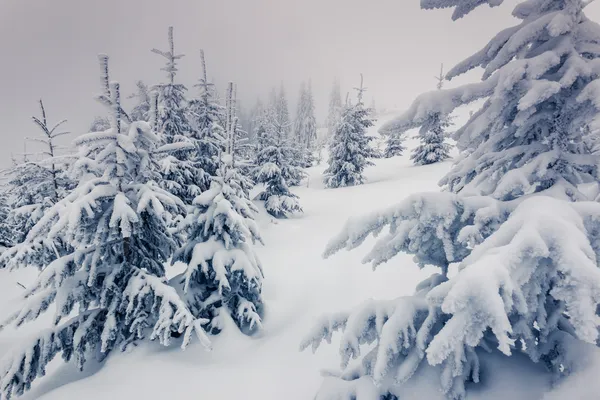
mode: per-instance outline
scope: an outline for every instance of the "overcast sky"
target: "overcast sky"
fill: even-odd
[[[92,98],[99,90],[97,53],[109,53],[113,79],[121,82],[123,94],[133,93],[135,80],[141,79],[151,84],[163,79],[161,57],[150,52],[151,48],[167,49],[167,27],[174,24],[176,51],[187,54],[180,62],[179,80],[191,87],[199,75],[199,48],[205,49],[210,77],[214,79],[222,91],[229,80],[237,82],[239,95],[245,106],[252,106],[257,96],[266,96],[272,86],[284,82],[291,106],[295,104],[300,82],[311,77],[319,119],[324,119],[332,80],[339,77],[343,92],[358,84],[359,73],[364,73],[368,102],[373,96],[378,106],[403,108],[420,92],[435,89],[434,77],[442,61],[449,67],[479,49],[499,30],[515,23],[509,13],[517,0],[506,0],[503,6],[492,9],[484,6],[461,20],[452,23],[449,11],[421,11],[418,0],[0,0],[0,140],[0,165],[7,165],[10,153],[22,151],[23,138],[38,133],[29,116],[37,113],[37,99],[43,97],[51,121],[68,118],[68,129],[76,133],[85,132],[94,116],[104,111]],[[590,5],[586,11],[590,18],[600,22],[600,2]],[[479,79],[478,72],[465,79]]]

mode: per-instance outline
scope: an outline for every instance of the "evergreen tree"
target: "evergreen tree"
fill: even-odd
[[[450,124],[449,118],[438,113],[431,113],[423,123],[420,128],[419,133],[421,144],[416,147],[411,155],[411,160],[413,160],[415,165],[426,165],[438,162],[443,161],[449,158],[450,145],[445,142],[446,130]],[[395,136],[399,135],[393,133],[390,137]]]
[[[386,142],[386,148],[384,154],[384,158],[389,158],[402,155],[405,149],[404,144],[404,138],[400,134],[394,133],[387,136]]]
[[[208,340],[200,325],[206,321],[196,319],[172,287],[167,285],[163,263],[170,257],[175,243],[168,230],[169,217],[182,211],[183,205],[176,197],[158,187],[154,180],[159,179],[152,153],[158,139],[145,122],[131,123],[127,133],[120,133],[119,111],[115,109],[112,116],[117,128],[109,131],[82,135],[76,141],[80,158],[74,166],[73,172],[79,183],[76,189],[45,212],[43,217],[30,232],[24,242],[4,252],[0,260],[10,268],[33,264],[42,270],[36,282],[27,289],[22,307],[8,317],[4,324],[19,325],[36,319],[53,304],[57,310],[51,327],[27,341],[23,347],[10,352],[2,360],[0,395],[3,399],[22,394],[38,376],[43,376],[50,361],[60,352],[66,362],[73,360],[81,370],[90,355],[94,354],[101,360],[117,348],[124,349],[128,344],[149,334],[151,339],[157,339],[164,345],[170,344],[172,332],[185,333],[182,348],[187,345],[194,330],[204,344],[208,346]],[[111,92],[114,106],[120,104],[118,84],[113,84]],[[55,260],[48,264],[46,254],[56,252],[56,243],[63,243],[62,252],[55,255]]]
[[[315,111],[314,98],[313,98],[311,81],[309,80],[307,91],[306,90],[305,103],[304,128],[303,142],[305,158],[304,157],[306,167],[312,166],[314,159],[313,153],[315,149],[315,145],[317,140],[317,125],[315,115]]]
[[[204,171],[198,167],[193,159],[193,153],[190,149],[195,146],[189,139],[192,134],[192,127],[190,121],[185,93],[187,89],[183,84],[175,83],[175,78],[177,71],[177,61],[182,58],[184,54],[176,54],[174,48],[173,27],[171,26],[168,31],[169,50],[167,52],[152,48],[152,52],[160,55],[166,59],[166,65],[162,69],[168,75],[168,82],[154,86],[155,90],[159,93],[156,124],[159,132],[167,144],[174,144],[173,149],[182,146],[179,150],[171,153],[161,160],[162,179],[161,183],[163,187],[175,195],[187,204],[191,204],[192,200],[202,191],[202,186],[208,179]]]
[[[361,76],[361,85],[358,89],[358,102],[354,105],[349,103],[343,108],[340,121],[336,126],[335,134],[330,144],[329,166],[324,173],[324,182],[327,187],[332,188],[357,185],[364,183],[363,171],[365,167],[373,164],[369,159],[374,151],[368,146],[372,138],[366,135],[366,129],[374,124],[369,115],[369,110],[365,108],[362,102],[362,96],[365,89],[362,86],[362,74]]]
[[[329,104],[329,108],[327,120],[328,138],[332,139],[336,131],[336,127],[341,118],[342,105],[342,101],[339,81],[335,80],[330,95]]]
[[[267,126],[269,117],[265,116],[262,121],[258,121],[258,127],[265,129],[260,131],[260,145],[257,157],[256,182],[265,184],[265,190],[261,193],[259,198],[265,201],[265,207],[268,213],[277,218],[284,218],[302,210],[298,202],[298,197],[289,190],[285,177],[300,175],[302,172],[299,168],[290,163],[290,159],[295,154],[295,150],[291,147],[282,130],[278,130],[276,126]]]
[[[446,130],[450,124],[449,116],[438,113],[431,113],[421,126],[419,133],[420,145],[415,148],[411,157],[415,165],[426,165],[438,162],[443,161],[449,158],[450,145],[445,142]],[[440,74],[436,79],[438,80],[437,89],[441,90],[443,86],[444,76],[442,63]]]
[[[252,179],[254,166],[253,161],[255,151],[247,133],[241,127],[237,113],[237,86],[230,82],[228,86],[226,101],[226,152],[232,156],[232,166],[241,173],[242,180],[241,185],[245,192],[245,196],[249,198],[249,192],[253,185]]]
[[[597,248],[600,229],[600,204],[590,201],[577,187],[581,182],[598,182],[600,156],[591,154],[582,141],[587,126],[596,125],[599,113],[599,73],[593,68],[600,54],[595,49],[600,40],[600,27],[584,15],[585,2],[577,0],[534,0],[518,2],[512,14],[522,22],[497,34],[485,48],[449,71],[447,80],[480,66],[485,70],[481,82],[420,95],[406,113],[383,127],[384,131],[402,132],[425,125],[432,114],[448,115],[457,107],[484,98],[483,106],[454,134],[463,156],[441,182],[450,192],[413,195],[386,211],[350,221],[342,233],[329,244],[325,255],[359,246],[370,234],[377,235],[388,225],[390,233],[381,237],[364,259],[375,266],[392,260],[399,252],[412,254],[419,267],[434,266],[440,270],[418,286],[414,295],[387,301],[370,301],[352,313],[325,319],[301,345],[317,347],[322,339],[330,340],[332,331],[344,330],[341,346],[344,385],[325,385],[319,399],[346,397],[358,397],[357,390],[388,398],[398,396],[402,383],[426,370],[440,372],[441,387],[449,399],[465,399],[468,383],[494,379],[493,358],[485,361],[486,353],[524,354],[559,376],[577,369],[581,352],[570,353],[588,343],[594,346],[599,340],[600,269]],[[499,4],[491,1],[448,0],[423,2],[424,8],[454,7],[454,19],[462,17],[483,3]],[[361,347],[369,351],[354,368],[347,367],[351,358],[361,358]],[[449,264],[458,264],[458,273],[448,277]],[[513,363],[525,362],[523,358],[511,357]]]
[[[290,134],[290,127],[291,125],[287,111],[287,103],[282,86],[278,94],[274,89],[271,95],[271,100],[270,105],[265,114],[267,132],[264,139],[273,140],[285,147],[283,155],[285,161],[279,166],[284,180],[288,186],[298,186],[301,182],[305,175],[300,166],[301,156],[297,147],[292,144],[293,139]],[[261,167],[264,162],[259,155],[257,167]]]
[[[210,185],[210,176],[216,176],[219,162],[218,158],[220,153],[224,150],[226,132],[220,121],[224,119],[225,109],[215,101],[215,92],[214,85],[208,82],[207,77],[206,63],[203,49],[200,51],[202,70],[202,74],[199,82],[196,86],[200,88],[200,97],[190,101],[189,108],[193,128],[193,132],[191,136],[192,140],[195,145],[195,152],[193,155],[195,162],[195,166],[204,172],[205,181],[200,186],[202,191],[207,190]]]
[[[288,141],[292,139],[291,132],[292,134],[292,123],[289,112],[288,104],[284,87],[282,83],[278,92],[274,108],[275,114],[275,118],[279,126],[278,127],[282,132],[284,136]]]
[[[41,137],[27,138],[41,144],[42,148],[35,158],[32,154],[26,154],[23,163],[13,166],[8,172],[9,180],[8,184],[11,194],[10,212],[8,218],[13,230],[12,243],[21,243],[31,229],[43,215],[45,209],[55,204],[61,199],[73,188],[73,184],[67,176],[68,158],[59,154],[60,147],[57,143],[57,139],[70,133],[59,130],[67,121],[63,120],[53,125],[48,124],[44,103],[40,100],[41,117],[32,117],[33,121],[42,132]]]
[[[296,117],[294,124],[294,142],[301,156],[301,166],[305,168],[312,166],[314,159],[313,153],[317,135],[316,121],[314,113],[314,102],[310,80],[308,86],[303,82],[301,86]]]
[[[188,266],[183,273],[173,279],[183,293],[193,313],[206,321],[203,328],[214,334],[219,333],[224,327],[225,318],[232,318],[240,329],[247,334],[251,334],[261,327],[261,320],[263,313],[263,303],[261,295],[263,275],[260,262],[253,249],[254,242],[262,242],[256,224],[253,219],[256,211],[255,206],[246,196],[240,184],[240,175],[232,165],[232,157],[226,154],[216,176],[211,178],[211,188],[194,199],[193,211],[185,221],[188,240],[173,256],[173,261],[182,261]]]
[[[10,208],[9,204],[10,198],[5,187],[0,187],[0,254],[7,248],[12,246],[13,241],[14,237],[14,229],[13,225],[9,222]]]
[[[136,99],[137,103],[134,107],[130,114],[131,120],[134,121],[144,121],[148,122],[151,117],[150,113],[151,105],[151,96],[149,90],[147,86],[143,81],[140,80],[136,82],[137,92],[128,97],[131,99]]]

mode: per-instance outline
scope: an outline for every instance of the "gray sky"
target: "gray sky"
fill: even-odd
[[[180,63],[179,80],[191,87],[199,75],[199,48],[205,48],[209,72],[222,92],[228,80],[237,82],[239,95],[245,106],[251,106],[258,95],[265,97],[273,85],[285,84],[293,114],[300,81],[311,77],[319,119],[324,119],[332,80],[339,77],[344,92],[357,85],[360,71],[364,74],[368,102],[373,96],[378,106],[403,108],[420,92],[435,89],[433,77],[438,72],[441,61],[450,67],[484,45],[499,30],[514,23],[509,13],[517,0],[505,0],[503,7],[492,9],[484,6],[462,20],[451,22],[450,11],[421,11],[417,0],[31,0],[0,0],[0,48],[3,52],[0,69],[0,165],[7,165],[11,151],[21,152],[23,137],[38,133],[29,116],[38,113],[37,100],[43,98],[51,121],[67,118],[69,131],[83,133],[95,115],[104,111],[92,98],[99,90],[97,53],[107,53],[111,58],[112,79],[120,82],[124,95],[133,92],[136,78],[153,84],[164,78],[161,57],[151,53],[150,48],[167,49],[167,27],[174,24],[176,51],[187,54]],[[600,2],[588,6],[587,15],[600,22]],[[461,80],[480,78],[479,71]]]

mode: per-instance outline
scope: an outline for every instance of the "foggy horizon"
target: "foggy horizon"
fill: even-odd
[[[374,99],[378,108],[403,109],[420,93],[435,89],[434,75],[438,74],[441,62],[448,69],[480,48],[501,29],[515,22],[510,13],[516,0],[506,0],[502,6],[491,9],[484,5],[461,20],[452,22],[449,10],[423,11],[417,1],[377,0],[371,2],[332,0],[325,2],[310,0],[302,2],[261,0],[247,1],[226,0],[221,2],[197,1],[150,2],[109,0],[101,2],[79,2],[75,0],[56,0],[49,2],[3,0],[0,4],[0,43],[5,59],[0,68],[0,100],[2,135],[5,145],[0,149],[1,165],[6,166],[12,153],[22,152],[23,137],[39,133],[31,121],[31,115],[38,115],[38,99],[44,100],[50,122],[68,119],[67,129],[75,135],[86,132],[95,115],[103,115],[104,110],[92,97],[100,91],[97,54],[104,53],[110,56],[111,79],[120,82],[124,98],[135,91],[135,81],[141,80],[150,85],[164,81],[163,59],[149,50],[153,48],[167,49],[167,26],[174,25],[175,51],[186,55],[179,63],[178,82],[186,84],[190,97],[198,93],[194,86],[200,75],[199,49],[205,50],[209,79],[214,80],[222,96],[228,81],[237,83],[239,99],[245,109],[251,108],[259,97],[264,100],[272,88],[284,84],[291,115],[295,114],[296,103],[301,82],[311,80],[318,123],[322,124],[326,114],[329,93],[335,79],[340,79],[343,96],[359,83],[359,74],[363,73],[367,90],[365,101],[368,105]],[[586,13],[591,19],[600,20],[600,4],[589,5]],[[476,80],[482,75],[479,69],[455,81]],[[457,84],[453,81],[445,83],[447,87]]]

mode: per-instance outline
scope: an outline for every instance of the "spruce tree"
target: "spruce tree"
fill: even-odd
[[[419,137],[421,142],[413,151],[411,158],[415,165],[427,165],[443,161],[449,158],[450,145],[445,142],[446,131],[450,124],[449,118],[438,113],[431,113],[421,126],[419,132]],[[389,137],[399,136],[396,132]]]
[[[389,158],[402,155],[405,149],[406,149],[403,144],[404,143],[404,139],[400,134],[396,133],[391,133],[393,134],[389,134],[386,140],[386,146],[384,154],[384,158]]]
[[[286,148],[283,152],[283,158],[280,167],[283,178],[288,186],[298,186],[301,182],[305,175],[300,166],[301,155],[297,147],[293,143],[293,138],[290,134],[291,123],[287,111],[287,102],[285,98],[285,93],[282,86],[278,94],[275,90],[272,91],[270,105],[265,114],[267,129],[266,136],[267,140],[274,140]],[[259,158],[257,167],[261,167],[264,162]]]
[[[341,118],[342,105],[342,101],[339,81],[335,79],[330,95],[329,104],[329,108],[327,120],[328,137],[331,141],[336,131],[336,127]]]
[[[265,201],[265,207],[268,213],[277,218],[284,218],[289,216],[294,213],[303,211],[298,202],[298,197],[290,191],[285,177],[299,175],[301,172],[299,168],[291,164],[290,159],[295,154],[295,150],[286,139],[282,130],[278,130],[273,126],[267,126],[270,117],[266,116],[261,120],[257,121],[260,129],[259,133],[260,135],[259,150],[257,156],[256,182],[264,184],[266,188],[261,193],[259,198]]]
[[[206,321],[196,319],[172,287],[167,285],[163,263],[169,259],[176,244],[168,228],[170,217],[181,212],[184,205],[179,199],[159,187],[155,181],[160,178],[153,155],[158,139],[145,122],[132,122],[125,133],[121,131],[119,87],[115,82],[110,89],[113,107],[113,127],[110,131],[82,135],[74,142],[79,150],[79,158],[72,171],[78,182],[77,188],[45,212],[42,218],[29,233],[24,242],[4,252],[0,258],[0,263],[11,268],[29,265],[41,268],[38,279],[25,291],[23,304],[1,325],[13,324],[17,326],[37,318],[51,306],[57,310],[51,327],[26,341],[25,345],[5,355],[0,372],[0,396],[7,399],[28,390],[35,379],[44,375],[48,364],[60,353],[66,362],[74,361],[81,370],[91,355],[103,359],[115,349],[123,349],[129,344],[148,335],[151,340],[158,339],[164,346],[170,343],[173,332],[184,333],[182,348],[188,344],[194,331],[207,347],[208,339],[200,325]],[[48,262],[48,254],[54,254],[54,261]],[[60,242],[60,252],[55,252]]]
[[[133,109],[130,113],[131,121],[144,121],[149,122],[151,115],[150,116],[151,102],[151,95],[149,90],[146,84],[142,80],[136,81],[137,92],[129,96],[130,99],[136,99],[136,104]]]
[[[374,151],[368,146],[373,137],[366,136],[366,131],[373,123],[369,116],[369,110],[363,105],[362,98],[364,90],[361,76],[361,85],[358,89],[358,101],[354,105],[347,103],[342,111],[341,118],[335,129],[335,134],[330,144],[329,166],[324,173],[324,182],[327,188],[333,188],[363,184],[365,180],[363,174],[364,168],[373,164],[369,159]]]
[[[420,143],[413,151],[411,158],[415,165],[426,165],[443,161],[449,158],[450,145],[445,142],[446,130],[450,124],[450,120],[449,116],[438,113],[431,113],[420,127],[419,135]],[[436,86],[438,90],[442,89],[444,80],[443,63],[440,70],[440,75],[436,78],[438,82]],[[398,135],[397,133],[392,135]]]
[[[203,176],[207,179],[201,186],[202,191],[207,190],[210,185],[210,176],[216,176],[219,163],[218,156],[224,150],[226,133],[224,128],[221,124],[225,113],[225,108],[216,102],[214,84],[208,82],[206,64],[204,51],[200,49],[201,66],[202,66],[200,82],[196,85],[200,90],[200,95],[198,99],[194,99],[189,102],[189,110],[193,131],[191,135],[191,139],[195,146],[195,152],[193,156],[196,166],[204,172]]]
[[[161,164],[162,175],[161,183],[163,187],[175,195],[187,204],[191,204],[192,200],[202,191],[203,183],[207,182],[207,177],[205,172],[197,166],[193,157],[193,151],[189,150],[195,146],[189,138],[192,134],[192,129],[185,93],[188,89],[182,84],[174,82],[178,70],[176,62],[185,55],[175,53],[172,25],[168,31],[169,51],[155,49],[151,51],[166,59],[166,65],[161,69],[167,73],[168,81],[155,86],[154,90],[159,93],[156,121],[157,129],[166,144],[171,144],[173,149],[182,146],[179,150],[173,152],[162,159]]]
[[[305,105],[304,126],[304,132],[303,139],[305,167],[311,167],[314,161],[313,151],[314,152],[317,139],[317,124],[315,114],[314,98],[312,92],[312,85],[310,80],[309,80],[305,98],[306,107]]]
[[[194,314],[205,321],[204,328],[215,335],[224,328],[226,318],[232,318],[243,333],[250,334],[261,328],[261,321],[264,307],[261,295],[263,276],[260,262],[252,247],[255,242],[262,242],[254,217],[257,210],[251,201],[247,198],[241,185],[239,172],[233,167],[231,155],[225,153],[216,176],[211,178],[211,188],[194,199],[192,211],[184,224],[187,234],[187,242],[174,254],[173,261],[181,261],[188,266],[180,276],[173,278],[173,282],[179,287]]]
[[[399,252],[411,254],[419,267],[436,266],[439,270],[417,286],[415,294],[385,301],[369,301],[355,311],[324,319],[301,345],[316,348],[323,338],[329,341],[334,330],[344,331],[341,349],[343,371],[329,380],[344,379],[343,384],[324,385],[318,398],[358,397],[359,391],[386,398],[401,397],[402,385],[415,374],[439,373],[442,391],[451,399],[465,399],[470,384],[477,384],[482,376],[488,382],[496,377],[495,356],[486,353],[524,354],[534,363],[541,363],[557,378],[580,368],[581,350],[599,343],[600,270],[597,248],[600,229],[600,206],[579,190],[581,182],[598,182],[600,158],[581,142],[588,126],[595,126],[600,113],[597,64],[600,53],[595,50],[600,40],[600,27],[585,16],[583,9],[587,3],[579,0],[531,0],[517,2],[512,15],[522,21],[496,35],[482,50],[453,68],[447,75],[448,80],[479,66],[484,69],[483,81],[451,89],[439,90],[419,96],[406,112],[383,128],[400,132],[423,126],[433,114],[449,115],[455,108],[483,98],[483,106],[454,134],[462,156],[440,183],[449,191],[413,195],[385,211],[352,220],[326,248],[325,256],[361,245],[369,235],[378,236],[386,226],[391,230],[378,240],[363,260],[376,266],[394,259]],[[424,8],[454,8],[453,19],[461,18],[481,4],[499,5],[497,1],[442,0],[421,2]],[[511,357],[508,361],[516,364],[528,361],[522,357]],[[457,265],[457,274],[448,275],[450,264]],[[361,358],[361,362],[348,366],[351,358]]]
[[[294,143],[297,150],[301,157],[300,166],[306,168],[312,166],[314,159],[313,153],[317,134],[316,121],[314,113],[314,102],[310,80],[307,86],[303,81],[301,85],[298,107],[294,124]]]
[[[10,208],[10,197],[7,192],[7,188],[0,186],[0,254],[7,248],[11,247],[13,243],[14,237],[14,229],[13,225],[9,222]]]
[[[13,230],[12,243],[21,243],[25,238],[30,230],[41,218],[45,210],[55,204],[61,199],[74,187],[67,175],[67,169],[69,161],[67,156],[58,152],[63,148],[57,143],[57,139],[70,133],[59,129],[68,121],[64,120],[49,126],[44,105],[40,99],[40,118],[33,116],[32,120],[42,133],[36,137],[26,138],[41,144],[41,150],[36,154],[26,154],[22,163],[16,165],[7,171],[9,178],[8,186],[11,193],[10,212],[8,217]]]

